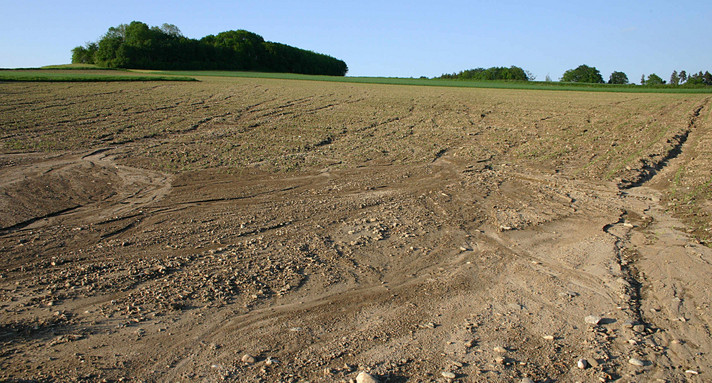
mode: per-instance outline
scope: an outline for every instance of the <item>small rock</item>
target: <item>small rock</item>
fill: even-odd
[[[474,346],[474,341],[472,340],[467,340],[464,344],[465,347],[470,348]]]
[[[357,383],[378,383],[378,381],[375,377],[368,373],[364,371],[362,371],[357,375],[356,382]]]
[[[588,362],[586,359],[579,359],[577,363],[577,367],[580,369],[585,369],[589,367],[589,363]]]
[[[634,322],[630,320],[627,320],[623,322],[622,326],[625,328],[632,328],[636,325],[635,324]]]
[[[694,370],[686,370],[685,373],[692,375],[698,375],[699,373],[698,371]]]
[[[584,318],[585,322],[592,325],[598,325],[600,322],[602,318],[597,316],[591,315],[588,316]]]
[[[521,380],[521,383],[534,383],[534,381],[530,378],[526,377]]]
[[[445,371],[441,372],[441,374],[442,376],[448,379],[455,379],[456,377],[456,375],[452,372],[448,371]]]
[[[501,356],[499,356],[495,358],[495,362],[498,364],[504,364],[505,362],[505,358]]]
[[[637,358],[630,358],[628,362],[629,362],[629,364],[642,367],[643,366],[645,366],[645,362],[644,361]]]
[[[643,332],[645,328],[644,325],[640,324],[638,324],[633,326],[633,331],[638,332]]]
[[[550,341],[553,341],[555,339],[554,336],[550,335],[545,335],[544,334],[543,339]]]
[[[502,354],[507,352],[505,348],[500,346],[495,346],[493,350],[498,353],[502,353]]]
[[[255,363],[256,359],[252,355],[248,354],[244,354],[241,359],[242,362],[247,364],[251,364]]]

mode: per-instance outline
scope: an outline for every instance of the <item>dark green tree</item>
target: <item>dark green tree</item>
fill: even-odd
[[[605,83],[598,69],[594,67],[590,67],[586,65],[581,65],[575,69],[571,69],[566,71],[563,76],[561,80],[564,82],[572,82],[595,83]]]
[[[94,57],[98,49],[98,45],[95,43],[88,43],[84,46],[79,46],[72,49],[72,63],[81,64],[95,64]]]
[[[260,36],[249,31],[241,30],[222,32],[215,36],[210,35],[198,40],[186,38],[174,24],[164,24],[159,27],[150,27],[145,23],[134,21],[129,24],[124,24],[109,28],[108,32],[97,42],[73,49],[72,53],[74,62],[92,62],[100,66],[111,67],[148,69],[209,69],[284,72],[344,76],[348,69],[345,63],[332,57],[278,43],[267,42]]]
[[[687,74],[685,70],[681,70],[679,74],[681,84],[686,82],[688,77],[687,78]]]
[[[654,74],[650,74],[645,82],[645,85],[651,86],[656,85],[661,85],[665,84],[665,82],[662,78],[657,75],[653,73]]]
[[[644,73],[641,77],[640,83],[641,85],[645,85],[646,83],[645,76]]]
[[[629,82],[627,76],[624,72],[614,71],[610,76],[608,83],[611,84],[628,84]]]
[[[670,84],[675,86],[679,85],[680,81],[680,78],[677,71],[675,70],[674,70],[671,75],[670,80]]]
[[[440,75],[440,78],[449,79],[484,81],[501,80],[524,81],[531,81],[535,79],[535,76],[529,72],[517,66],[512,66],[508,68],[504,67],[492,67],[487,69],[479,68],[465,70],[458,73]]]

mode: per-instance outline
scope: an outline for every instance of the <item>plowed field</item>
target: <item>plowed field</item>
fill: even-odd
[[[0,381],[131,381],[348,382],[365,370],[382,382],[457,381],[519,382],[527,376],[534,381],[712,381],[712,249],[708,248],[712,229],[712,107],[709,95],[563,92],[375,85],[263,79],[206,77],[195,83],[0,83]]]

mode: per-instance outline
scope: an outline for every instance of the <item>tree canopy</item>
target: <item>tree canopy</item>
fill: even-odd
[[[628,84],[629,80],[627,76],[624,72],[616,71],[615,71],[611,73],[608,83],[611,84]]]
[[[207,70],[233,70],[279,72],[344,76],[348,70],[346,63],[330,56],[277,43],[265,41],[260,35],[244,30],[235,30],[207,36],[199,40],[184,37],[178,28],[171,24],[164,24],[160,27],[150,27],[142,22],[134,21],[129,24],[122,24],[116,27],[111,27],[99,41],[77,47],[72,50],[72,63],[88,63],[113,68]]]
[[[526,81],[533,80],[535,77],[523,69],[516,66],[512,66],[508,68],[504,67],[492,67],[487,69],[481,68],[466,70],[457,73],[440,75],[440,78],[445,79],[476,80],[478,81],[495,80],[511,80]]]
[[[661,85],[665,84],[665,81],[659,76],[653,73],[648,76],[647,80],[645,80],[644,84],[640,84],[643,85],[651,85],[649,86],[656,85]]]
[[[598,69],[594,67],[590,67],[586,65],[581,65],[575,69],[571,69],[566,71],[560,81],[567,82],[597,83],[604,83],[603,77],[601,75]]]

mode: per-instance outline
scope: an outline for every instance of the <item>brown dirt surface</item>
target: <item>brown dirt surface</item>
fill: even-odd
[[[712,110],[709,95],[562,92],[375,85],[260,79],[203,78],[196,83],[0,83],[0,381],[128,381],[351,382],[364,370],[383,382],[520,382],[525,376],[535,381],[701,382],[712,380],[710,215],[712,211]]]

